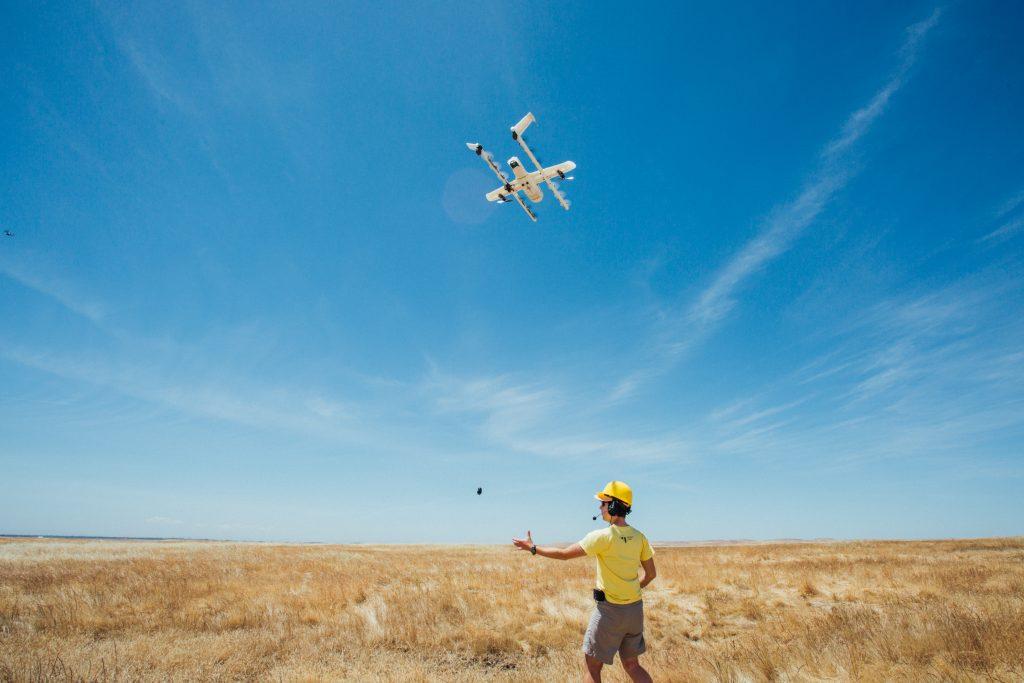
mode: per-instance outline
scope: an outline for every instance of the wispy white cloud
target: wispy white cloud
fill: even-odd
[[[39,346],[26,346],[8,338],[0,349],[0,358],[66,380],[100,388],[186,418],[198,418],[269,430],[283,430],[392,453],[413,452],[421,455],[442,450],[448,455],[494,449],[553,458],[629,456],[640,461],[682,457],[689,453],[688,443],[676,434],[624,425],[612,428],[601,415],[595,415],[585,390],[551,381],[527,381],[508,374],[466,377],[443,373],[434,365],[416,386],[382,378],[359,376],[353,380],[360,385],[360,399],[258,381],[244,372],[233,372],[214,361],[220,347],[252,349],[264,336],[260,330],[242,328],[184,346],[169,338],[147,339],[122,331],[91,349],[55,351]],[[455,416],[454,427],[466,440],[454,448],[424,442],[416,425],[437,416]],[[61,299],[70,309],[98,320],[104,305],[88,307],[61,291]],[[134,406],[106,404],[100,409],[107,419],[117,419],[117,412],[137,416]],[[52,297],[56,289],[51,285],[45,289]]]
[[[827,158],[835,158],[844,152],[861,138],[867,131],[873,122],[883,113],[891,98],[902,86],[906,77],[916,61],[923,41],[927,35],[937,24],[943,11],[937,7],[929,17],[906,28],[904,41],[900,49],[900,64],[889,80],[871,99],[866,105],[849,116],[842,128],[841,135],[826,146],[823,155]]]
[[[783,460],[797,458],[810,465],[825,466],[889,457],[948,457],[1002,443],[1024,430],[1024,355],[1019,346],[1024,330],[1017,302],[1024,288],[1024,277],[1000,269],[927,290],[898,295],[851,313],[832,333],[835,345],[816,360],[775,382],[774,396],[815,396],[798,411],[786,412],[792,401],[774,405],[764,403],[768,397],[745,399],[709,415],[702,445],[708,452],[738,453]]]
[[[849,115],[836,138],[825,145],[820,155],[818,166],[795,198],[773,210],[765,220],[757,235],[712,276],[710,284],[705,287],[660,342],[657,357],[649,366],[633,372],[619,381],[611,393],[610,400],[617,401],[630,395],[645,382],[667,370],[677,358],[707,337],[735,306],[737,293],[749,279],[788,250],[794,241],[814,222],[837,193],[845,187],[856,171],[854,163],[845,156],[885,111],[891,99],[904,84],[911,68],[917,59],[923,39],[939,20],[942,11],[936,9],[929,17],[907,28],[900,52],[900,64],[884,86],[874,94],[867,104]]]
[[[995,244],[1011,238],[1024,229],[1024,211],[1018,211],[1024,207],[1024,190],[1015,193],[997,206],[992,215],[991,220],[997,227],[978,239],[977,242]]]
[[[425,380],[423,388],[440,410],[445,411],[477,414],[481,416],[484,431],[490,435],[498,438],[517,433],[544,420],[555,411],[564,409],[565,402],[559,391],[553,387],[532,383],[516,383],[508,376],[503,375],[463,379],[441,373],[435,366]]]
[[[159,28],[168,22],[168,11],[164,10],[150,16],[143,7],[128,12],[110,5],[101,8],[115,43],[125,58],[127,64],[158,106],[178,113],[192,125],[196,141],[207,156],[211,167],[229,187],[233,187],[231,167],[228,157],[222,154],[224,119],[231,116],[259,117],[274,129],[295,162],[305,163],[303,150],[308,134],[295,135],[296,112],[307,118],[319,112],[319,90],[314,62],[305,52],[288,58],[278,51],[270,58],[261,34],[248,31],[231,13],[211,4],[175,5],[174,31],[184,37],[172,47],[165,42]]]
[[[616,429],[604,418],[590,409],[597,404],[576,390],[570,397],[554,385],[518,381],[507,375],[470,378],[462,378],[443,373],[435,367],[422,384],[421,392],[438,411],[472,417],[475,433],[492,445],[514,452],[552,458],[623,457],[646,461],[687,458],[691,453],[689,442],[678,434],[661,432],[649,433],[622,423]]]
[[[816,219],[827,203],[846,182],[849,172],[842,168],[830,168],[819,174],[800,194],[795,200],[777,209],[768,220],[764,230],[752,240],[715,275],[711,284],[703,290],[689,309],[685,318],[688,325],[695,332],[705,334],[731,311],[735,304],[735,292],[746,280],[769,262],[785,252],[794,238]],[[669,348],[675,355],[688,348],[689,344],[680,343]]]
[[[749,405],[751,401],[747,400],[735,403],[723,410],[715,411],[711,414],[712,419],[723,422],[733,429],[747,426],[753,423],[761,422],[767,418],[789,411],[806,402],[810,397],[801,397],[801,398],[778,405],[766,407],[741,415],[737,415],[739,405]]]
[[[218,381],[214,375],[182,377],[181,361],[167,365],[153,358],[146,362],[78,355],[70,356],[6,345],[0,352],[0,358],[65,379],[105,388],[126,396],[190,416],[273,430],[284,430],[366,443],[374,431],[367,425],[356,426],[353,420],[356,411],[351,403],[313,393],[300,393],[287,388],[259,387],[238,379]]]
[[[1021,190],[1009,198],[998,207],[995,212],[994,220],[999,220],[1015,212],[1020,207],[1024,206],[1024,190]]]
[[[986,242],[1011,238],[1024,229],[1024,215],[1015,219],[1008,221],[993,231],[980,238],[980,241]]]
[[[936,9],[928,18],[909,27],[901,51],[902,61],[895,74],[871,99],[867,105],[851,114],[843,125],[840,136],[825,146],[819,167],[796,198],[778,208],[770,215],[760,233],[743,247],[713,278],[711,284],[703,290],[686,315],[686,322],[702,331],[724,318],[735,305],[734,293],[750,277],[772,260],[788,250],[793,240],[815,220],[835,194],[845,186],[855,171],[841,156],[866,134],[870,127],[884,112],[891,98],[902,86],[909,70],[916,59],[922,40],[939,19],[940,11]]]
[[[51,272],[52,270],[37,259],[32,259],[24,253],[17,258],[7,255],[0,254],[0,274],[39,294],[48,297],[69,311],[98,324],[107,314],[106,307],[82,292],[80,287],[73,284],[64,278]]]
[[[745,429],[715,442],[715,450],[730,452],[744,451],[751,452],[758,452],[766,439],[772,435],[779,433],[782,428],[791,423],[791,421],[782,421]]]
[[[188,115],[195,115],[197,111],[195,105],[187,94],[187,90],[174,79],[170,70],[161,63],[158,53],[152,52],[144,52],[135,41],[123,34],[119,33],[117,41],[128,61],[148,88],[159,101],[167,102]]]

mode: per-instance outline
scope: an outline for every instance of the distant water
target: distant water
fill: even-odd
[[[0,538],[50,539],[65,540],[102,540],[125,541],[215,541],[222,539],[199,538],[171,537],[131,537],[82,535],[14,534],[0,533]]]
[[[276,541],[194,537],[136,537],[114,536],[83,535],[18,534],[0,532],[0,538],[67,540],[93,540],[149,542],[160,541],[216,542],[227,543],[251,543],[301,545],[325,545],[324,541]],[[351,545],[359,543],[345,543],[345,545]]]

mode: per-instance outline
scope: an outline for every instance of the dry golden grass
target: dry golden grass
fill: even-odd
[[[575,680],[582,675],[581,637],[591,608],[592,562],[586,558],[563,563],[536,558],[508,547],[403,546],[394,547],[302,546],[218,543],[0,540],[0,680],[347,680],[384,681]],[[1024,680],[1024,538],[961,541],[735,545],[657,548],[659,577],[645,595],[649,652],[641,660],[657,680]],[[619,665],[605,669],[608,680],[627,681]]]

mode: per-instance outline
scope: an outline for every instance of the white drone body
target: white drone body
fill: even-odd
[[[523,135],[525,129],[536,120],[531,113],[527,113],[520,121],[511,128],[512,136],[520,145],[537,170],[532,172],[526,171],[517,157],[513,156],[507,162],[515,176],[511,179],[507,178],[495,162],[492,155],[477,143],[466,143],[468,148],[483,159],[502,182],[501,186],[485,195],[487,200],[505,203],[515,200],[533,221],[537,221],[537,216],[518,194],[522,192],[534,203],[540,202],[543,198],[542,184],[546,184],[565,211],[570,209],[570,204],[554,183],[554,179],[573,180],[567,174],[577,167],[573,161],[566,161],[550,167],[543,167],[527,145]]]

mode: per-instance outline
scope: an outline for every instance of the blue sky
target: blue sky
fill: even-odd
[[[595,526],[593,492],[612,478],[636,489],[634,523],[655,539],[937,537],[1024,534],[1024,136],[1022,8],[1014,3],[853,3],[657,6],[458,4],[194,4],[132,6],[66,3],[7,5],[0,33],[0,227],[16,234],[0,242],[0,531],[360,542],[502,542],[531,528],[539,543],[575,540]],[[486,204],[494,179],[462,143],[482,141],[500,161],[518,152],[507,129],[528,110],[538,117],[528,136],[542,162],[576,161],[568,214],[546,196],[534,225],[515,207]]]

